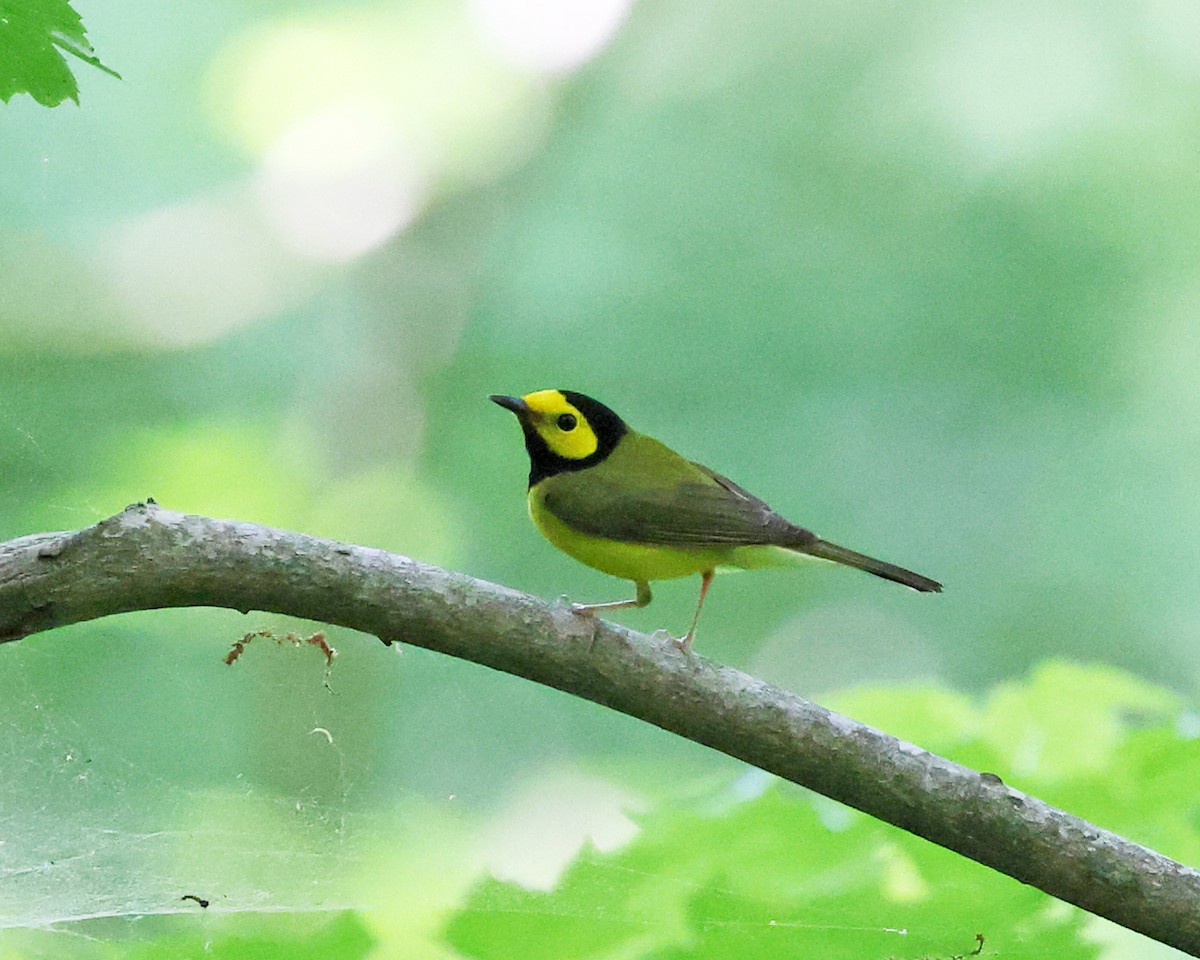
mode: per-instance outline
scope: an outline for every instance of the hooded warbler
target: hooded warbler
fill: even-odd
[[[534,523],[550,542],[582,563],[636,584],[636,598],[607,603],[571,605],[574,613],[591,616],[597,611],[646,606],[651,600],[650,581],[701,574],[699,600],[687,634],[675,642],[685,651],[690,650],[705,595],[717,569],[794,565],[799,558],[813,557],[844,564],[923,592],[940,592],[943,585],[919,574],[836,545],[785,519],[762,501],[723,476],[674,452],[657,440],[633,431],[612,409],[589,397],[570,390],[543,390],[520,397],[493,395],[489,399],[514,413],[520,422],[531,465],[527,504]]]

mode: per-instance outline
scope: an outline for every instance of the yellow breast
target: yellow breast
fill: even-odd
[[[529,491],[528,505],[531,517],[542,534],[554,545],[578,561],[615,577],[642,582],[690,576],[729,562],[729,549],[679,548],[628,543],[594,536],[574,530],[557,518],[546,509],[537,486]]]

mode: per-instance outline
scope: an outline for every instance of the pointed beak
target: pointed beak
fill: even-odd
[[[491,395],[489,399],[500,406],[511,411],[519,417],[523,419],[525,415],[529,412],[529,408],[525,401],[519,398],[505,395]]]

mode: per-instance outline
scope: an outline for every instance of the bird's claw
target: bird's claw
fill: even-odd
[[[590,617],[594,616],[592,608],[587,605],[571,601],[567,594],[558,595],[557,602],[568,607],[569,611],[577,616]]]
[[[691,637],[678,638],[669,631],[665,629],[657,629],[651,635],[651,640],[658,642],[668,641],[683,653],[688,654],[692,652]]]

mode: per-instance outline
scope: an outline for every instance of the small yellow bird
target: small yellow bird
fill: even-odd
[[[651,601],[650,581],[700,574],[702,578],[698,604],[687,634],[675,643],[684,651],[690,651],[703,602],[715,572],[723,567],[747,569],[792,565],[801,557],[814,557],[850,566],[923,592],[941,592],[942,584],[911,571],[838,546],[794,524],[727,478],[678,454],[656,440],[631,430],[608,406],[575,391],[543,389],[520,398],[493,394],[490,399],[518,416],[531,464],[527,502],[533,522],[550,542],[579,561],[608,574],[635,582],[636,598],[608,603],[571,605],[575,613],[591,617],[596,611],[645,606]]]

